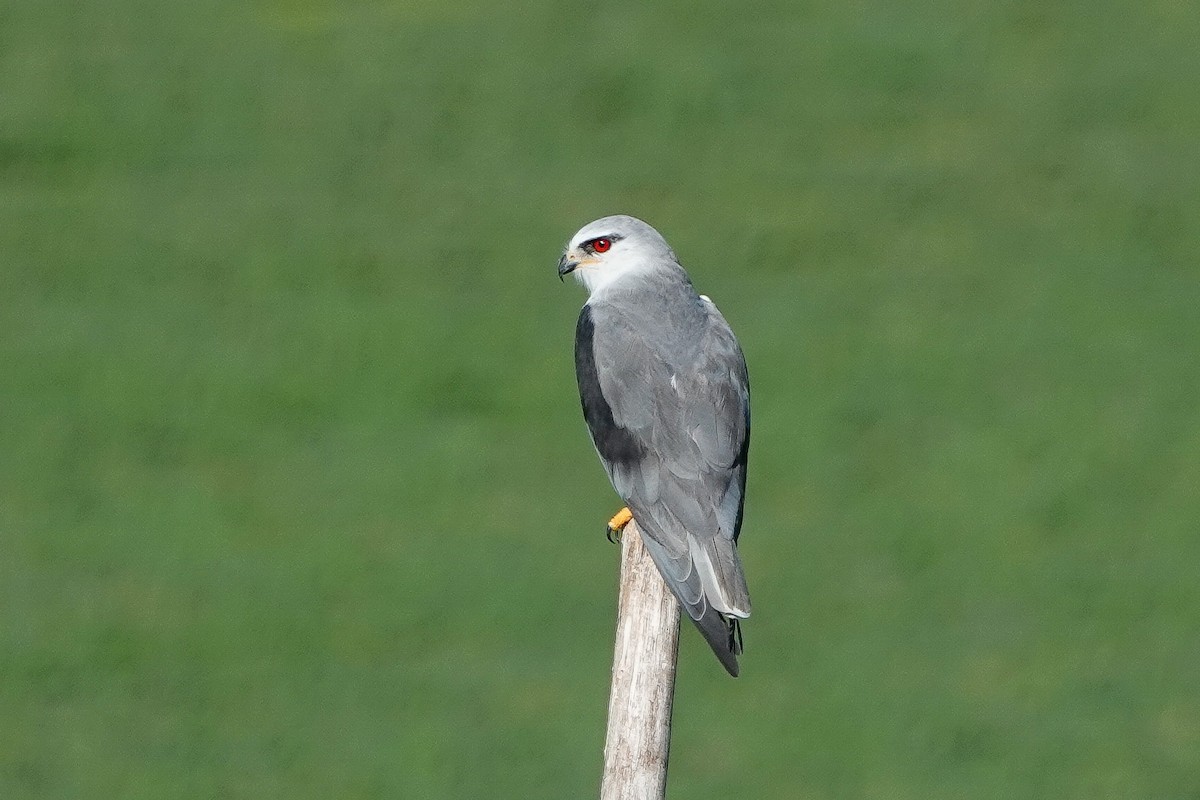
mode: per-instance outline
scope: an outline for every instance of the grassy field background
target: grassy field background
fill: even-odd
[[[617,505],[587,440],[575,392],[570,342],[582,291],[554,279],[559,248],[582,223],[609,212],[635,213],[660,228],[739,333],[754,377],[755,425],[743,551],[755,602],[741,680],[728,680],[693,630],[684,630],[670,784],[676,798],[1199,798],[1200,780],[1200,15],[1181,2],[662,3],[231,2],[0,0],[0,796],[7,798],[569,798],[594,796],[600,768],[617,562],[601,526]]]

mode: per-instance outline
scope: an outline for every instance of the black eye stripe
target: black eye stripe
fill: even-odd
[[[593,253],[595,252],[594,243],[600,240],[608,240],[611,245],[623,239],[624,237],[618,234],[611,234],[609,235],[597,236],[583,242],[581,246],[586,252]]]

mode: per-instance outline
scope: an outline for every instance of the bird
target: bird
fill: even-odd
[[[557,264],[560,280],[570,273],[589,291],[575,328],[575,366],[583,414],[596,450],[614,489],[626,505],[608,523],[609,539],[634,519],[647,549],[663,579],[730,675],[737,677],[742,650],[741,621],[750,615],[752,604],[737,547],[743,516],[751,417],[749,376],[742,349],[726,319],[707,296],[699,294],[673,250],[656,228],[633,216],[615,215],[591,221],[574,234]]]

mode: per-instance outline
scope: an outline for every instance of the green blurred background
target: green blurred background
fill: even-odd
[[[559,248],[582,223],[609,212],[635,213],[660,228],[739,333],[754,377],[755,427],[743,552],[755,602],[741,680],[728,680],[693,630],[683,630],[670,789],[676,798],[1199,798],[1200,780],[1200,14],[1186,2],[660,3],[518,3],[0,0],[0,798],[576,798],[596,794],[611,654],[617,550],[604,542],[603,523],[618,506],[588,443],[574,387],[571,337],[582,290],[554,279]]]

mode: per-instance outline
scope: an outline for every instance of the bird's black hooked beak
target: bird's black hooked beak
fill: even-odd
[[[560,281],[564,279],[566,274],[568,274],[575,270],[579,265],[579,262],[571,260],[570,261],[568,253],[564,253],[558,263],[558,274],[560,278]]]

